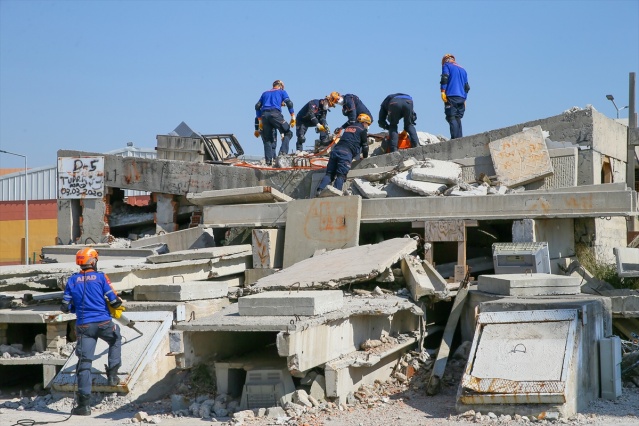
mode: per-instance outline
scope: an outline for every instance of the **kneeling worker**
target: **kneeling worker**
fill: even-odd
[[[331,151],[327,168],[326,173],[317,189],[316,196],[330,183],[334,180],[335,181],[333,185],[336,189],[341,190],[351,167],[352,160],[358,156],[361,150],[363,159],[368,157],[368,149],[367,132],[372,120],[370,116],[366,114],[359,114],[356,123],[350,125],[344,130],[340,139],[333,147]]]
[[[124,308],[107,275],[97,270],[98,254],[94,248],[84,248],[76,253],[76,264],[80,266],[81,271],[72,275],[68,280],[64,290],[64,294],[61,307],[61,311],[75,313],[77,318],[76,325],[77,342],[75,351],[78,358],[78,363],[76,372],[78,385],[78,406],[71,411],[73,415],[87,416],[91,414],[90,401],[92,384],[91,375],[92,362],[98,338],[102,339],[109,345],[108,352],[108,365],[106,369],[107,381],[109,386],[117,386],[119,381],[117,375],[121,362],[121,336],[119,326],[112,321],[112,317],[119,318]]]

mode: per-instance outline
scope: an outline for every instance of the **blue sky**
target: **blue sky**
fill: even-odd
[[[613,118],[617,112],[604,95],[613,94],[619,107],[628,105],[628,74],[639,71],[639,0],[576,1],[239,1],[94,1],[0,0],[0,148],[28,156],[30,168],[55,164],[58,148],[102,152],[124,147],[130,141],[138,147],[156,147],[156,135],[170,133],[182,120],[201,133],[235,133],[248,155],[263,155],[262,142],[253,137],[254,104],[275,79],[282,79],[297,111],[311,99],[323,97],[332,91],[358,94],[377,119],[380,103],[389,93],[404,92],[414,96],[418,130],[449,136],[438,88],[442,54],[453,53],[468,72],[471,89],[463,122],[465,136],[559,114],[570,107],[591,104],[599,111]],[[0,154],[0,167],[21,167],[24,159]],[[345,122],[340,110],[335,108],[327,117],[331,129]],[[307,147],[315,138],[314,131],[307,134]],[[372,133],[381,130],[373,124]]]

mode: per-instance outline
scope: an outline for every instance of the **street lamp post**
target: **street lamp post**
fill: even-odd
[[[623,106],[625,107],[619,108],[617,107],[615,101],[614,103],[614,99],[613,95],[608,94],[607,96],[606,94],[606,98],[612,102],[616,110],[617,115],[616,116],[617,119],[619,119],[619,111],[620,111],[629,107],[627,106]]]
[[[27,181],[28,177],[27,170],[27,156],[3,150],[0,150],[1,154],[2,153],[18,156],[24,158],[24,171],[25,181],[24,185],[25,205],[25,264],[28,265],[29,263],[29,230],[28,223],[29,225],[28,208],[28,185]]]

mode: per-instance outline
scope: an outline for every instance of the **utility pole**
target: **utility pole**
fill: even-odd
[[[25,265],[29,264],[29,228],[28,205],[28,185],[27,181],[28,177],[27,164],[27,156],[3,150],[0,150],[0,152],[24,158],[24,186],[25,208]]]
[[[628,123],[627,148],[627,166],[626,181],[631,190],[635,190],[635,151],[636,147],[633,143],[631,135],[637,127],[637,114],[635,110],[635,72],[629,72],[629,114]],[[635,216],[630,216],[628,223],[628,231],[634,231],[637,229]]]

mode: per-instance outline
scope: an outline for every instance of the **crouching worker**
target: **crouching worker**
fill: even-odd
[[[333,185],[336,189],[341,190],[351,167],[352,160],[358,156],[361,150],[363,159],[368,157],[368,149],[367,132],[372,120],[370,116],[366,114],[359,114],[357,118],[357,122],[352,124],[345,128],[339,141],[332,148],[329,159],[326,173],[317,189],[316,196],[330,183],[334,181]]]
[[[107,275],[97,270],[98,254],[94,248],[84,248],[76,253],[76,264],[80,266],[80,272],[73,274],[68,280],[65,288],[61,307],[61,311],[75,313],[77,318],[76,325],[77,340],[75,349],[78,360],[76,369],[78,389],[78,405],[72,411],[72,415],[87,416],[91,414],[90,401],[92,384],[91,375],[92,363],[98,338],[102,339],[109,345],[108,352],[108,365],[106,369],[107,381],[109,386],[116,386],[119,382],[117,374],[118,370],[121,365],[121,336],[119,326],[112,321],[112,317],[118,318],[124,309],[122,302],[113,288]]]

